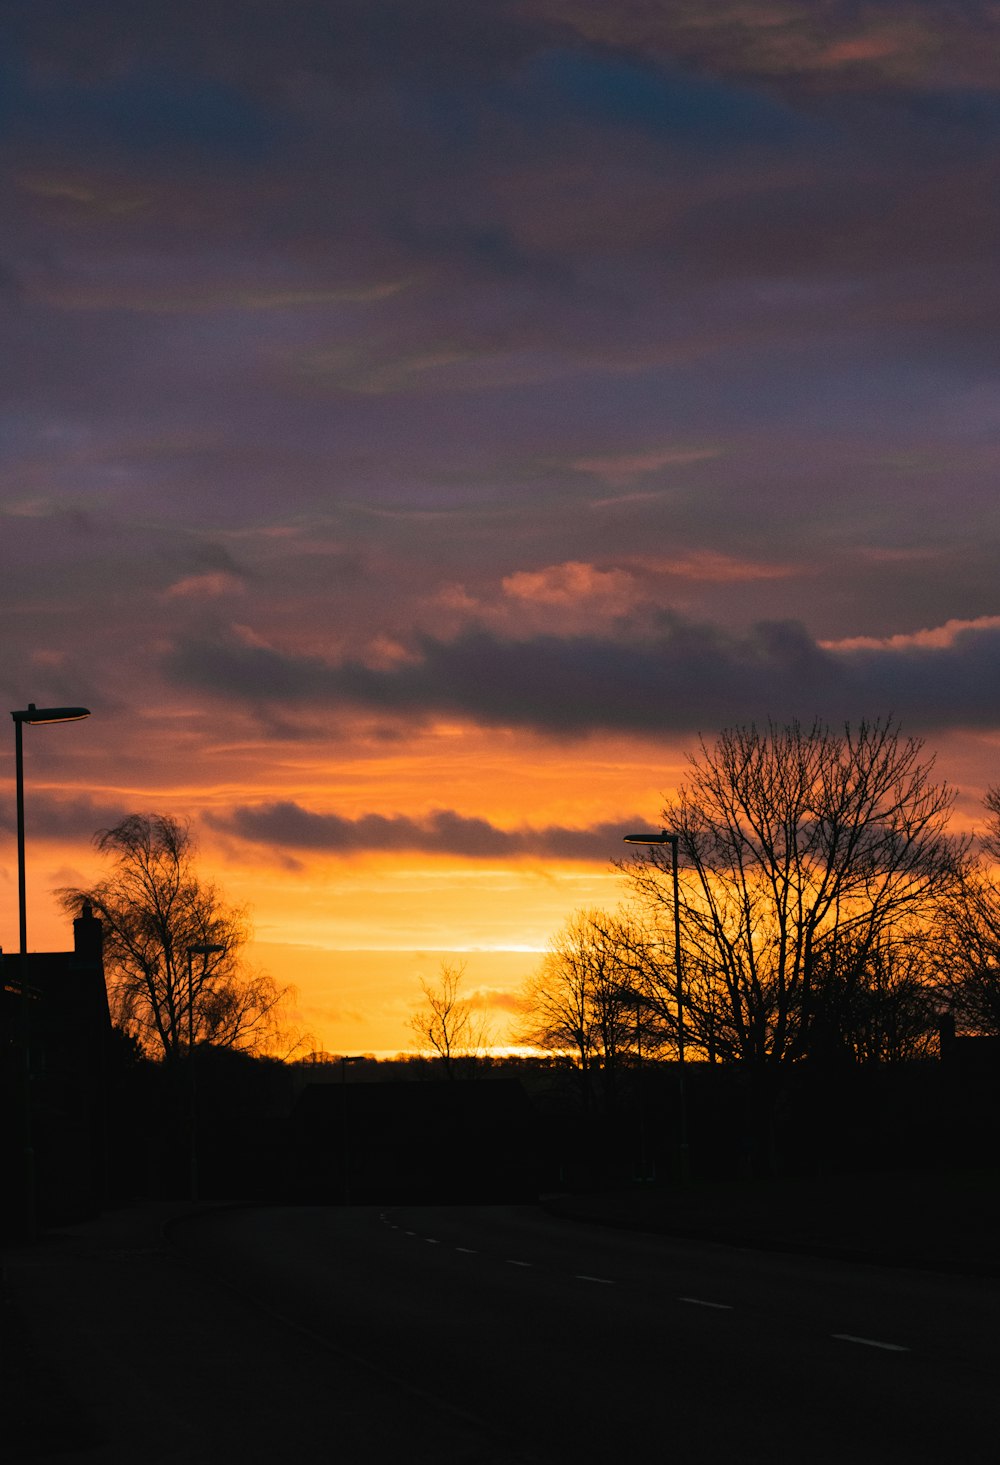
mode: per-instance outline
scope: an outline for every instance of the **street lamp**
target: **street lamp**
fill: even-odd
[[[30,702],[27,709],[12,711],[11,715],[15,725],[15,754],[19,918],[20,957],[23,963],[27,953],[25,859],[22,725],[35,725],[82,720],[90,716],[89,709],[81,707],[38,708]],[[22,969],[22,981],[27,974]]]
[[[25,709],[10,712],[15,726],[16,824],[17,840],[19,939],[20,1029],[22,1104],[23,1173],[23,1223],[26,1240],[33,1240],[36,1232],[35,1197],[36,1192],[31,1112],[31,1073],[29,991],[27,961],[26,892],[23,770],[23,726],[83,720],[90,715],[89,709],[81,707],[37,708],[33,702]]]
[[[346,1075],[347,1065],[364,1061],[364,1055],[341,1055],[340,1061],[341,1067],[342,1146],[342,1162],[343,1204],[350,1204],[350,1175],[349,1142]]]
[[[690,1175],[690,1157],[686,1101],[685,1064],[684,1001],[681,950],[678,859],[680,835],[663,830],[659,834],[642,832],[623,836],[625,844],[659,847],[670,844],[673,908],[675,996],[677,1016],[677,1047],[679,1076],[680,1126],[680,1178],[686,1181]]]
[[[226,948],[221,944],[204,943],[187,946],[188,982],[187,1000],[188,1033],[189,1101],[189,1118],[190,1128],[189,1137],[190,1199],[195,1202],[198,1198],[198,1163],[196,1086],[194,1054],[193,1003],[193,956],[200,955],[203,959],[203,977],[207,967],[207,960],[210,955],[223,953]]]
[[[637,1063],[636,1078],[637,1122],[637,1156],[636,1179],[642,1183],[655,1177],[647,1165],[646,1146],[645,1111],[643,1088],[642,1010],[643,1006],[655,1007],[635,987],[617,986],[613,989],[616,996],[624,1002],[634,1004],[635,1012],[635,1036]]]

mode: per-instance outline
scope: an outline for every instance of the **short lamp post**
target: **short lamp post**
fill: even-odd
[[[187,951],[188,980],[187,993],[188,1043],[189,1095],[189,1192],[191,1201],[197,1201],[199,1196],[198,1151],[198,1128],[193,1010],[193,959],[197,954],[203,959],[203,974],[207,970],[208,956],[224,953],[226,947],[220,944],[201,943],[188,946]]]
[[[636,1180],[642,1183],[653,1179],[654,1175],[647,1161],[646,1144],[645,1111],[643,1085],[642,1007],[648,1004],[640,992],[633,987],[617,987],[616,994],[620,1000],[634,1006],[635,1012],[636,1076],[637,1122],[637,1149]]]
[[[348,1065],[355,1064],[363,1061],[365,1055],[342,1055],[340,1059],[341,1071],[342,1144],[342,1176],[343,1204],[350,1204],[351,1196],[350,1176],[351,1177],[347,1095],[346,1073]]]
[[[668,844],[671,848],[671,865],[673,910],[675,998],[677,1017],[677,1048],[679,1079],[679,1178],[683,1181],[690,1179],[690,1159],[685,1076],[685,1044],[683,979],[681,953],[678,856],[680,835],[663,830],[659,833],[639,833],[623,836],[626,844],[660,847]]]
[[[19,946],[18,972],[20,1005],[19,1020],[20,1074],[22,1097],[23,1203],[22,1224],[26,1240],[33,1240],[36,1234],[36,1183],[33,1141],[31,1081],[31,1030],[27,951],[25,836],[23,761],[23,727],[36,725],[83,720],[90,715],[89,709],[81,707],[60,707],[40,708],[29,702],[27,709],[11,711],[15,727],[16,826],[18,880]]]

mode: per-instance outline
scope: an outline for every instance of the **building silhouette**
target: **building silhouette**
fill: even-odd
[[[3,1139],[4,1200],[3,1229],[8,1235],[97,1213],[107,1199],[109,1163],[108,1126],[108,1082],[112,1035],[104,971],[102,926],[88,902],[73,923],[74,941],[72,951],[0,955],[0,1034],[2,1038],[4,1112],[7,1117]]]

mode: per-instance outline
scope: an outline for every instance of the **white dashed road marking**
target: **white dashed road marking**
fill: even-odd
[[[837,1333],[832,1335],[836,1339],[886,1351],[899,1352],[906,1352],[911,1351],[907,1346],[846,1334]]]
[[[889,1352],[904,1353],[912,1351],[907,1346],[845,1333],[835,1333],[830,1335],[836,1340]],[[733,1305],[683,1294],[675,1299],[681,1303],[721,1311],[734,1311]],[[606,1286],[616,1286],[615,1279],[589,1274],[574,1274],[575,1280]],[[527,1269],[533,1268],[535,1263],[515,1258],[505,1258],[505,1264]],[[437,1237],[420,1237],[416,1231],[405,1230],[405,1235],[418,1238],[433,1246],[441,1244]],[[455,1244],[452,1250],[468,1255],[481,1255],[480,1250]],[[397,1230],[403,1229],[383,1215],[379,1218]]]

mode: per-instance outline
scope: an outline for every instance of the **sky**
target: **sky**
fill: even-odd
[[[444,961],[465,965],[465,990],[502,1029],[539,952],[576,909],[621,901],[621,833],[656,824],[699,739],[751,720],[898,718],[956,790],[955,827],[973,827],[1000,752],[1000,3],[869,0],[201,0],[0,0],[0,590],[6,706],[85,704],[88,722],[24,729],[30,949],[64,949],[70,942],[52,890],[100,875],[92,834],[134,811],[191,820],[205,877],[253,914],[253,961],[298,988],[296,1018],[328,1052],[406,1050],[408,1016]],[[0,944],[17,950],[12,731],[0,761]]]

